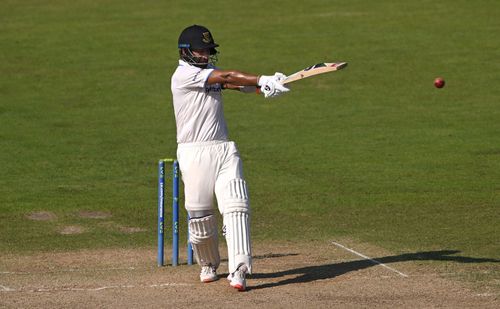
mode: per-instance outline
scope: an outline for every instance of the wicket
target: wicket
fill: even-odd
[[[179,263],[179,195],[180,188],[179,181],[179,165],[177,160],[173,159],[160,159],[158,166],[158,249],[157,262],[159,267],[164,266],[164,216],[165,194],[165,163],[172,163],[172,242],[172,266],[177,266]],[[188,239],[187,252],[187,265],[193,265],[193,252],[191,244]],[[189,240],[189,224],[187,224],[187,236]],[[187,218],[189,222],[189,214]]]

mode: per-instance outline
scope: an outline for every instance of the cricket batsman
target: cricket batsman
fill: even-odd
[[[222,216],[228,251],[228,262],[230,286],[240,291],[246,290],[246,275],[252,273],[252,259],[250,229],[250,211],[248,189],[243,173],[242,164],[239,153],[234,142],[230,140],[223,112],[222,91],[228,89],[236,90],[246,93],[255,93],[259,88],[266,98],[278,96],[290,90],[279,82],[287,77],[280,72],[270,76],[249,74],[233,70],[222,70],[216,67],[218,47],[208,29],[198,24],[183,29],[178,40],[179,56],[179,64],[171,79],[171,86],[177,133],[177,155],[185,191],[185,207],[190,217],[189,226],[189,239],[192,245],[196,260],[201,267],[200,280],[204,282],[211,282],[219,279],[216,272],[220,262],[217,223],[213,205],[214,193],[217,201],[218,209]]]

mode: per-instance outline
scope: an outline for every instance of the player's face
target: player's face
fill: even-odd
[[[192,52],[193,56],[197,57],[203,60],[200,62],[203,62],[208,63],[208,62],[210,55],[210,50],[208,49],[193,49]]]

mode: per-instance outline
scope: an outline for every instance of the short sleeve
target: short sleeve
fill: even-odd
[[[176,75],[177,82],[177,86],[181,88],[191,88],[189,89],[198,88],[203,88],[206,86],[206,82],[208,78],[214,69],[202,69],[190,66],[190,67],[182,67],[181,73]]]

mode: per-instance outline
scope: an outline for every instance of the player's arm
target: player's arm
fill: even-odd
[[[260,87],[266,98],[276,96],[288,91],[290,90],[280,83],[287,77],[281,73],[277,73],[273,76],[267,76],[263,75],[259,76],[238,71],[233,71],[213,70],[207,80],[207,85],[219,83],[226,89],[236,89],[246,93],[255,92],[257,88],[255,87]]]
[[[225,89],[234,90],[239,91],[245,93],[255,93],[260,94],[260,87],[258,86],[239,86],[231,84],[222,84],[222,88]]]
[[[229,84],[225,83],[227,84],[222,84],[222,88],[224,89],[235,90],[240,90],[244,88],[257,88],[257,86],[239,86],[231,84]]]
[[[213,70],[207,80],[207,84],[211,85],[212,84],[216,84],[218,83],[222,85],[227,89],[235,89],[242,86],[259,86],[259,76],[238,71]]]
[[[227,89],[240,91],[246,93],[259,93],[259,89],[258,84],[259,80],[259,76],[254,75],[237,71],[231,71],[213,70],[206,83],[209,84],[218,83],[222,85],[223,89]]]

